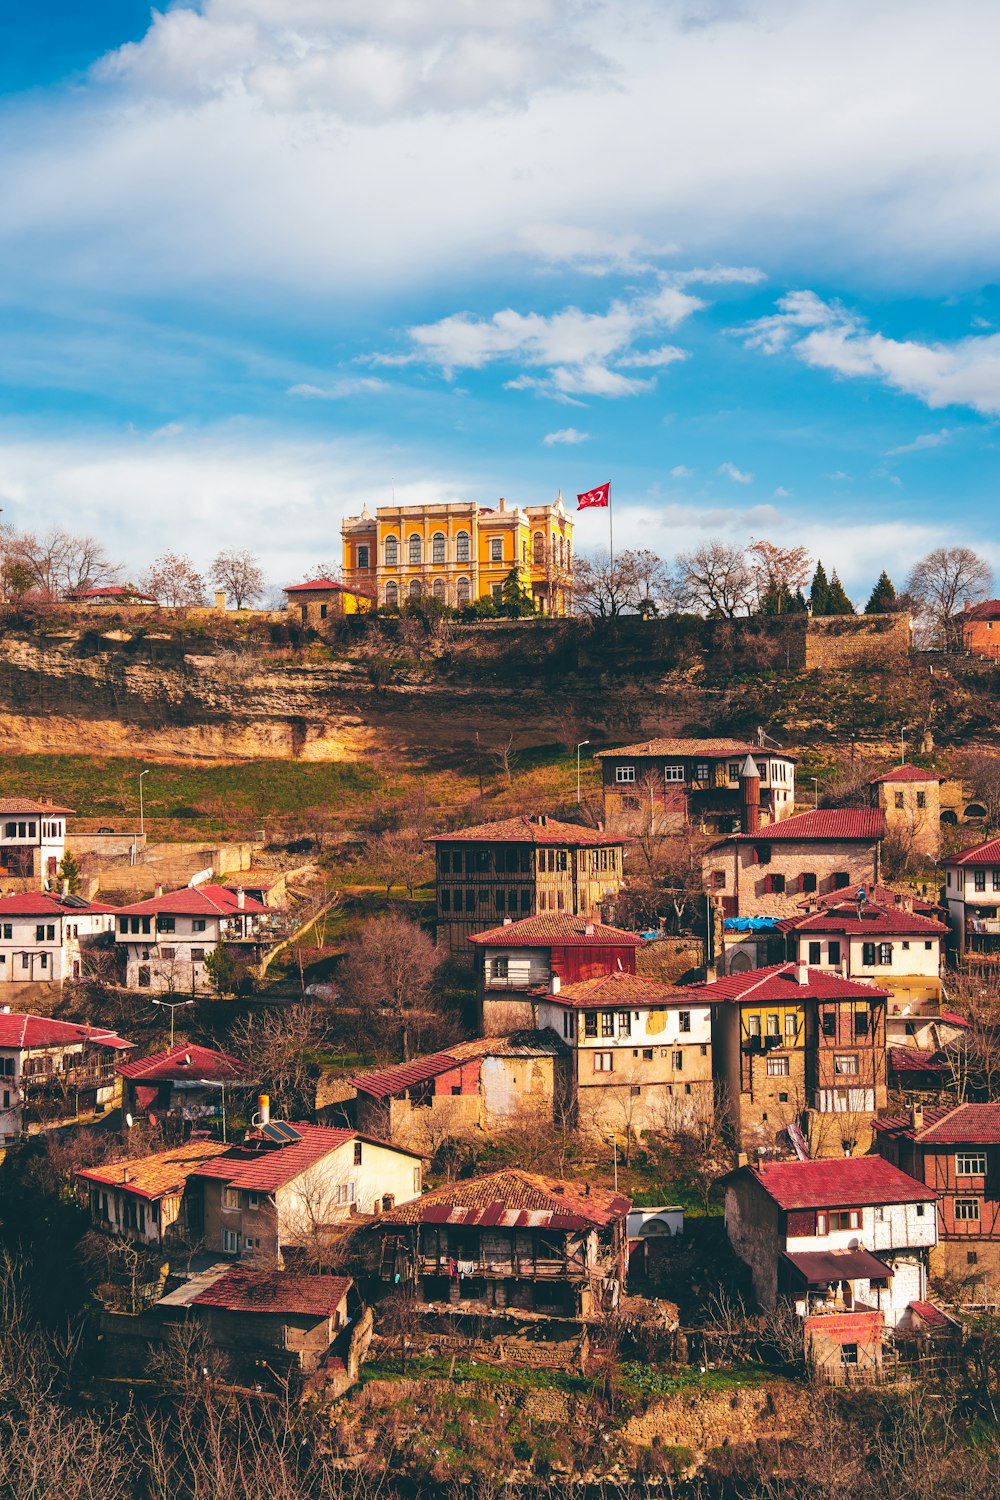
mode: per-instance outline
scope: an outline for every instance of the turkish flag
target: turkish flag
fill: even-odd
[[[589,491],[578,494],[578,509],[594,507],[605,508],[610,505],[610,481]]]

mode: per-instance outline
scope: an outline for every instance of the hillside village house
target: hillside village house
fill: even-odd
[[[745,821],[743,830],[713,844],[703,856],[703,881],[706,889],[721,902],[723,917],[797,916],[804,897],[854,890],[863,885],[878,882],[880,845],[886,825],[879,810],[844,808],[797,813],[772,825],[753,826],[752,818]]]
[[[345,1222],[353,1214],[375,1214],[420,1195],[423,1158],[412,1150],[361,1135],[356,1131],[300,1123],[270,1122],[265,1109],[260,1127],[248,1131],[244,1141],[199,1167],[189,1180],[189,1222],[194,1222],[207,1250],[270,1264],[277,1264],[287,1248],[317,1243],[331,1226]]]
[[[833,1161],[790,1161],[740,1167],[726,1177],[725,1224],[733,1251],[751,1268],[755,1295],[761,1310],[772,1310],[780,1299],[790,1299],[803,1320],[804,1341],[813,1367],[832,1383],[865,1377],[882,1362],[884,1330],[900,1328],[927,1307],[928,1258],[938,1239],[934,1190],[876,1156]]]
[[[488,1036],[535,1026],[535,998],[550,991],[553,979],[567,984],[616,971],[635,973],[637,952],[644,942],[638,934],[618,929],[582,916],[544,912],[536,916],[515,920],[506,917],[502,925],[471,935],[469,941],[476,953],[477,996],[482,1027]]]
[[[379,1277],[389,1288],[401,1282],[414,1286],[421,1304],[440,1303],[458,1310],[510,1309],[572,1319],[586,1319],[617,1306],[626,1276],[628,1198],[590,1184],[578,1185],[509,1168],[480,1177],[448,1184],[384,1215],[374,1229],[380,1242]]]
[[[881,1155],[938,1194],[938,1248],[932,1257],[933,1269],[959,1278],[984,1279],[994,1284],[1000,1276],[1000,1103],[967,1103],[957,1104],[953,1101],[931,1106],[914,1105],[907,1114],[883,1117],[876,1121],[876,1146]]]
[[[0,984],[36,982],[59,985],[85,976],[88,951],[101,946],[113,947],[115,909],[85,900],[78,896],[31,891],[0,898]]]
[[[592,1132],[634,1134],[647,1129],[669,1131],[713,1115],[712,1006],[692,1001],[689,992],[622,970],[564,985],[555,976],[548,993],[536,1001],[538,1025],[561,1034],[572,1056],[574,1107],[581,1128]]]
[[[940,828],[941,824],[940,785],[941,780],[935,772],[903,764],[870,781],[871,805],[882,812],[888,832],[895,833],[915,853],[936,861],[940,852]]]
[[[509,508],[502,498],[495,509],[472,502],[445,502],[408,506],[382,506],[372,516],[366,505],[359,516],[346,517],[342,525],[344,585],[372,596],[381,607],[398,608],[410,600],[429,598],[460,610],[484,597],[499,603],[505,581],[515,569],[539,613],[562,616],[571,612],[573,589],[572,519],[560,497],[552,504]]]
[[[512,919],[547,913],[600,919],[602,904],[614,898],[623,883],[623,842],[620,837],[580,825],[563,823],[544,814],[518,816],[442,834],[428,840],[436,847],[437,941],[455,953],[469,955],[471,935],[493,929],[508,916]]]
[[[66,596],[67,601],[87,606],[126,607],[140,607],[149,608],[156,607],[158,602],[155,598],[130,585],[106,585],[106,586],[82,589],[71,591]]]
[[[232,1111],[232,1092],[240,1094],[246,1089],[245,1068],[237,1059],[218,1051],[183,1041],[168,1049],[123,1063],[118,1069],[123,1081],[123,1110],[135,1119],[145,1118],[157,1126],[175,1125],[189,1130],[192,1123],[225,1119],[227,1091]]]
[[[74,810],[54,804],[50,798],[0,797],[0,878],[23,880],[39,889],[55,886],[58,879],[58,868],[65,851],[66,818]]]
[[[36,1127],[48,1127],[112,1108],[120,1102],[121,1087],[115,1064],[134,1045],[110,1030],[31,1015],[4,1012],[0,1012],[0,1146]]]
[[[185,1189],[192,1174],[207,1161],[224,1153],[228,1148],[224,1142],[194,1137],[185,1143],[145,1156],[79,1170],[75,1174],[76,1181],[86,1193],[91,1220],[95,1228],[150,1246],[169,1245],[192,1239],[185,1211]]]
[[[565,1043],[552,1031],[524,1031],[507,1036],[483,1038],[459,1043],[445,1051],[387,1068],[353,1076],[349,1081],[356,1099],[334,1107],[345,1113],[352,1110],[357,1130],[432,1155],[446,1136],[469,1138],[535,1120],[544,1125],[563,1118],[571,1099],[570,1057]]]
[[[870,1142],[872,1117],[886,1103],[886,988],[844,978],[839,972],[786,963],[686,988],[692,1003],[713,1007],[712,1054],[719,1103],[746,1149],[798,1130],[807,1136],[813,1154],[827,1156],[866,1150]]]
[[[327,578],[319,578],[283,588],[287,609],[299,624],[320,630],[329,620],[350,615],[366,613],[373,607],[373,600],[370,596]]]
[[[682,826],[687,823],[716,832],[729,833],[740,827],[744,796],[741,776],[748,755],[758,770],[760,821],[770,824],[790,815],[794,811],[796,758],[784,752],[730,739],[662,738],[596,753],[602,776],[604,819],[609,830],[627,833],[644,826]]]
[[[994,599],[973,605],[967,602],[963,611],[958,617],[961,624],[964,650],[975,655],[982,656],[995,662],[1000,662],[1000,600]]]
[[[115,937],[118,950],[125,954],[125,984],[130,988],[145,988],[161,992],[193,992],[206,986],[205,957],[219,945],[233,950],[246,964],[258,964],[267,946],[277,938],[279,915],[241,890],[208,884],[167,893],[117,909]]]
[[[983,965],[992,965],[1000,961],[1000,836],[948,857],[942,863],[945,874],[945,902],[948,910],[953,944],[959,959]]]

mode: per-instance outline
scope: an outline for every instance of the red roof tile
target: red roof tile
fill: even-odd
[[[243,1065],[235,1058],[215,1050],[193,1044],[179,1044],[171,1049],[165,1049],[141,1058],[133,1059],[119,1067],[118,1071],[124,1078],[149,1082],[181,1081],[186,1079],[218,1081],[242,1078],[246,1075]]]
[[[257,1270],[235,1267],[223,1275],[209,1287],[191,1299],[190,1306],[211,1307],[239,1313],[286,1314],[324,1318],[335,1312],[353,1285],[352,1278],[327,1275],[309,1275],[280,1270]]]
[[[867,900],[881,906],[912,910],[927,915],[940,910],[935,904],[909,891],[898,891],[883,885],[868,882],[861,885],[844,887],[823,895],[812,895],[798,904],[804,908],[826,908],[832,905],[841,905],[860,889],[864,891]]]
[[[995,865],[1000,864],[1000,837],[996,837],[978,845],[951,855],[942,860],[942,865]]]
[[[835,808],[812,810],[796,814],[762,826],[758,832],[753,834],[734,833],[719,842],[746,841],[772,843],[778,841],[855,840],[874,842],[885,836],[885,824],[882,812],[876,809]]]
[[[49,892],[33,891],[12,895],[0,900],[0,916],[65,916],[69,918],[91,915],[112,915],[118,909],[104,904],[89,902],[77,897],[72,897],[67,900]]]
[[[892,1072],[904,1074],[908,1073],[927,1072],[945,1074],[949,1072],[949,1065],[938,1052],[928,1051],[914,1047],[892,1046],[888,1048],[889,1067]]]
[[[547,1002],[573,1008],[599,1007],[605,1005],[612,1007],[623,1004],[654,1008],[692,1006],[690,989],[677,987],[654,979],[619,971],[614,971],[608,974],[561,986],[558,992],[553,991],[543,996]]]
[[[977,604],[962,612],[958,618],[967,621],[1000,619],[1000,600],[994,599]]]
[[[642,947],[645,941],[637,934],[578,917],[555,913],[544,913],[514,921],[478,934],[470,934],[469,941],[473,944],[486,947],[528,946],[605,947]]]
[[[742,973],[729,975],[712,983],[683,987],[691,999],[704,1002],[731,1001],[751,1003],[780,1003],[793,1004],[800,1000],[821,1000],[888,998],[890,991],[858,980],[847,979],[834,971],[806,967],[804,985],[797,982],[800,965],[790,962]]]
[[[467,841],[490,843],[521,843],[533,845],[573,847],[598,847],[612,845],[623,845],[628,839],[580,825],[564,823],[546,815],[520,815],[514,817],[437,835],[426,841],[433,843],[447,843]]]
[[[533,1227],[576,1228],[591,1226],[602,1227],[626,1215],[632,1204],[629,1199],[605,1189],[567,1182],[510,1168],[482,1176],[449,1184],[383,1215],[381,1222],[395,1224],[423,1222],[509,1225],[509,1218]]]
[[[13,1050],[37,1047],[52,1047],[82,1042],[123,1050],[131,1049],[134,1044],[104,1028],[19,1013],[0,1013],[0,1049]]]
[[[871,779],[869,785],[875,785],[883,783],[922,783],[937,782],[942,779],[933,771],[924,770],[913,765],[905,764],[893,768],[889,771],[877,777]]]
[[[367,598],[372,597],[358,588],[345,585],[339,582],[325,578],[321,578],[304,582],[300,584],[284,587],[282,591],[286,594],[320,591],[350,594]]]
[[[862,904],[860,917],[857,901],[845,900],[842,905],[827,906],[821,911],[778,920],[777,926],[785,931],[826,933],[833,932],[856,936],[873,935],[922,936],[926,938],[940,937],[948,932],[946,924],[895,906],[884,906],[868,901]]]
[[[70,591],[65,597],[71,601],[84,601],[90,599],[106,599],[116,601],[130,601],[148,603],[157,603],[156,599],[149,595],[127,586],[115,585],[111,585],[103,587]]]
[[[936,1192],[877,1155],[841,1159],[777,1162],[739,1168],[723,1180],[753,1180],[784,1210],[812,1208],[856,1207],[930,1201],[937,1199]]]
[[[224,1155],[208,1163],[194,1174],[253,1191],[273,1192],[289,1184],[310,1167],[348,1142],[357,1139],[370,1141],[386,1150],[421,1159],[420,1154],[384,1141],[377,1141],[356,1131],[294,1122],[293,1127],[302,1139],[282,1146],[272,1145],[256,1135],[229,1149]]]
[[[267,914],[269,909],[251,896],[245,895],[243,908],[239,906],[237,891],[215,883],[194,887],[187,887],[117,909],[124,915],[149,915],[154,914],[228,916],[246,913],[254,915]]]
[[[0,799],[0,814],[4,815],[27,814],[35,816],[55,815],[60,816],[72,814],[75,810],[69,808],[24,797],[6,797]]]
[[[153,1200],[180,1193],[189,1178],[207,1161],[225,1152],[228,1148],[224,1142],[202,1139],[192,1139],[184,1144],[140,1158],[131,1158],[77,1171],[74,1175],[83,1181],[116,1188],[147,1200]]]
[[[888,1135],[911,1139],[923,1144],[935,1146],[1000,1145],[1000,1103],[970,1103],[954,1106],[941,1106],[925,1107],[923,1114],[923,1125],[915,1130],[908,1115],[881,1117],[875,1121],[875,1128]]]
[[[462,1066],[462,1061],[448,1052],[428,1056],[395,1066],[365,1074],[352,1076],[348,1081],[357,1091],[378,1099],[384,1099],[402,1092],[407,1088],[446,1073]]]
[[[635,758],[673,756],[711,759],[750,755],[768,759],[781,759],[794,762],[797,758],[789,752],[736,739],[715,738],[665,737],[596,752],[593,759],[631,756]]]

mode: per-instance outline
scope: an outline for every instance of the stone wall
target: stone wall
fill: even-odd
[[[884,668],[888,659],[904,661],[912,645],[912,626],[908,614],[815,617],[809,620],[805,640],[805,670],[824,672],[855,669],[871,662]]]

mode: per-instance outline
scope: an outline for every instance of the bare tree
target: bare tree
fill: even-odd
[[[218,553],[211,566],[210,577],[216,586],[232,598],[235,608],[239,610],[260,600],[266,588],[266,578],[257,558],[247,549],[232,549]]]
[[[678,557],[678,583],[681,596],[687,605],[712,617],[734,618],[742,611],[749,613],[753,593],[754,579],[744,548],[715,538]]]
[[[230,1045],[234,1054],[245,1064],[248,1080],[264,1089],[272,1096],[276,1113],[293,1119],[312,1112],[315,1106],[315,1070],[309,1056],[322,1037],[322,1018],[311,1006],[296,1004],[284,1009],[258,1011],[237,1023],[230,1034]]]
[[[969,547],[936,547],[916,564],[909,575],[907,591],[914,601],[922,624],[929,638],[947,649],[955,649],[961,645],[962,637],[961,625],[955,617],[965,603],[975,603],[987,597],[993,588],[993,572],[988,562]]]
[[[784,613],[788,603],[809,579],[812,563],[811,555],[805,546],[784,547],[763,539],[751,542],[750,552],[754,591],[758,609],[771,613]]]
[[[992,832],[1000,828],[1000,755],[989,750],[979,748],[966,751],[955,758],[955,764],[964,784],[968,787],[972,799],[985,809],[987,830]]]
[[[168,552],[157,558],[141,580],[143,590],[162,603],[174,608],[199,607],[205,604],[205,584],[189,556]]]
[[[435,979],[444,959],[425,930],[403,916],[390,913],[371,919],[351,939],[338,973],[344,999],[355,1006],[368,1021],[389,1020],[401,1029],[404,1058],[409,1058],[411,1033],[419,1023],[419,1013],[431,1005]]]
[[[17,564],[31,577],[31,587],[47,599],[57,599],[76,591],[111,583],[117,579],[120,569],[109,557],[102,543],[89,536],[79,536],[58,528],[53,528],[40,537],[30,533],[10,533],[5,540],[5,562],[8,572]]]
[[[608,551],[598,551],[590,558],[578,558],[576,563],[575,592],[577,606],[585,613],[601,618],[615,618],[623,614],[655,614],[677,607],[678,591],[676,582],[665,562],[648,549],[622,551],[612,560]]]

